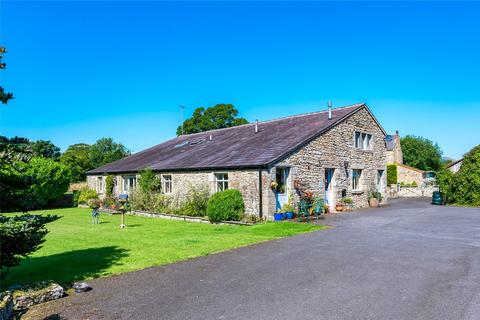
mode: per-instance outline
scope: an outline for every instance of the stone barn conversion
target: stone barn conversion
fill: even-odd
[[[365,103],[322,111],[194,134],[183,135],[104,166],[87,172],[87,184],[102,196],[105,189],[105,177],[110,174],[115,176],[114,194],[130,193],[136,186],[138,171],[148,167],[161,176],[163,193],[181,197],[190,188],[206,186],[212,193],[229,188],[239,189],[244,197],[246,213],[270,218],[276,210],[291,199],[297,203],[302,192],[310,191],[315,195],[323,197],[332,208],[343,196],[352,198],[356,207],[368,207],[368,192],[377,190],[386,195],[386,134]],[[276,190],[272,190],[272,182],[276,182]]]

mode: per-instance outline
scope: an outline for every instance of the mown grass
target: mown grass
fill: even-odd
[[[2,283],[2,289],[14,284],[22,284],[45,280],[51,280],[64,285],[75,281],[127,272],[157,265],[162,265],[256,243],[322,229],[326,227],[309,224],[285,223],[267,223],[251,226],[217,225],[130,216],[126,216],[126,229],[119,229],[120,216],[101,214],[99,225],[91,224],[90,210],[81,208],[69,208],[65,209],[44,210],[31,213],[38,214],[55,214],[62,217],[46,225],[49,232],[46,237],[46,241],[41,249],[23,260],[19,266],[12,268]]]

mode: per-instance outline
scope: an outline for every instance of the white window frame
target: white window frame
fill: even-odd
[[[122,179],[122,189],[124,193],[129,193],[135,189],[136,187],[137,180],[135,175],[130,175],[126,176],[123,176]],[[133,181],[133,186],[131,182]],[[131,180],[132,178],[133,180]]]
[[[228,173],[226,172],[215,172],[214,174],[215,188],[215,192],[223,191],[228,189],[229,185],[229,180]],[[219,179],[219,175],[223,175],[224,176],[220,178],[222,179]],[[219,189],[219,184],[221,184],[221,186]],[[226,178],[225,180],[225,176],[226,174]]]
[[[352,169],[352,175],[351,183],[352,191],[361,191],[362,189],[362,176],[363,170],[361,169]],[[356,178],[358,176],[358,178],[355,183],[355,176]],[[358,172],[358,175],[357,174]]]
[[[99,176],[98,178],[97,176],[97,189],[98,193],[103,193],[104,191],[104,180],[103,176]]]
[[[172,175],[168,174],[169,175],[161,175],[161,192],[165,194],[172,194],[173,190],[173,179]],[[168,177],[170,178],[167,178]]]
[[[353,137],[354,143],[354,147],[358,150],[369,151],[373,150],[373,135],[370,133],[363,132],[356,130],[354,133],[354,139]]]

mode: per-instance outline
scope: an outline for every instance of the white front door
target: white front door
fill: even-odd
[[[331,211],[333,211],[335,207],[334,198],[333,183],[334,169],[330,168],[326,168],[325,171],[325,202],[329,207]]]
[[[282,208],[284,204],[288,203],[288,184],[289,168],[277,168],[276,171],[276,181],[278,185],[275,195],[276,197],[276,209],[278,210]]]
[[[384,184],[383,180],[384,170],[378,170],[377,173],[377,191],[383,194],[384,192]]]

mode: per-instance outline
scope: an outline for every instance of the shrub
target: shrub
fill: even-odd
[[[454,201],[454,196],[453,192],[454,184],[454,176],[453,172],[448,169],[444,168],[442,168],[442,169],[438,171],[436,176],[437,182],[437,183],[442,194],[445,202],[448,203],[453,203]]]
[[[397,184],[398,180],[397,179],[397,166],[394,164],[390,165],[387,165],[387,185],[389,186],[393,184]]]
[[[223,221],[239,221],[244,213],[244,203],[242,195],[239,190],[232,189],[228,189],[223,191],[213,194],[210,198],[208,202],[207,211],[208,216],[211,223],[217,223]]]
[[[146,169],[141,170],[139,174],[138,184],[140,189],[144,192],[156,192],[160,190],[161,185],[161,181],[159,177],[149,168],[144,168]]]
[[[45,158],[33,158],[28,162],[22,162],[18,161],[8,162],[3,162],[0,166],[0,188],[1,210],[6,211],[20,210],[27,211],[44,207],[54,200],[61,198],[68,189],[70,178],[70,172],[68,167],[51,159]]]
[[[107,175],[105,183],[106,183],[106,190],[105,188],[106,195],[107,197],[111,197],[113,196],[114,182],[115,177],[112,175]]]
[[[451,194],[451,202],[461,205],[476,206],[480,206],[480,145],[475,147],[465,155],[460,169],[453,177],[452,185],[450,186]]]
[[[129,199],[129,202],[132,210],[146,211],[150,212],[169,213],[170,211],[170,197],[160,193],[156,192],[145,192],[140,189],[136,189],[131,195]]]
[[[98,199],[98,196],[96,191],[92,189],[87,188],[83,188],[80,192],[78,198],[78,204],[87,204],[88,200],[93,199]]]
[[[48,232],[44,227],[45,223],[58,219],[58,216],[45,216],[45,217],[27,214],[13,217],[0,216],[0,258],[2,275],[5,275],[8,268],[19,264],[21,257],[25,257],[31,253],[39,249],[44,241],[44,237]]]
[[[116,200],[114,197],[108,196],[103,199],[103,207],[110,208],[113,206],[115,206],[117,201]]]
[[[170,196],[168,196],[164,194],[159,193],[155,193],[151,195],[151,210],[149,210],[149,211],[161,213],[169,213],[171,212],[170,205],[171,205]]]
[[[188,192],[185,200],[180,209],[181,213],[188,216],[207,216],[207,210],[208,202],[210,195],[209,191],[207,186],[202,186],[198,188],[192,187],[191,186]]]

